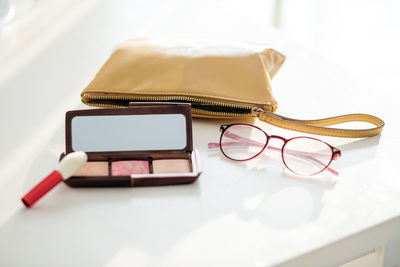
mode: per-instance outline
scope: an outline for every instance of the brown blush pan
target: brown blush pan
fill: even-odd
[[[191,172],[191,165],[189,160],[187,159],[162,159],[158,160],[154,160],[152,161],[153,167],[153,173],[157,174],[164,173],[187,173]]]
[[[85,165],[73,176],[108,176],[109,174],[109,166],[108,161],[100,161],[96,162],[86,162]]]

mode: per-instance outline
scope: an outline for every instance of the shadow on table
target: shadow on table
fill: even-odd
[[[240,208],[236,210],[238,218],[242,220],[251,220],[256,219],[271,228],[284,229],[288,229],[297,227],[314,220],[318,217],[323,205],[322,199],[324,194],[328,191],[334,189],[336,178],[326,174],[318,175],[318,177],[300,177],[292,174],[286,170],[280,158],[275,155],[264,154],[251,161],[243,162],[234,162],[214,152],[210,152],[209,156],[217,158],[226,164],[233,164],[237,170],[237,176],[231,178],[243,192],[236,195]],[[255,174],[246,176],[247,173]],[[243,169],[242,173],[239,169]]]
[[[342,156],[338,161],[336,165],[338,168],[342,169],[366,162],[374,158],[377,150],[381,135],[377,136],[369,137],[370,138],[357,139],[353,141],[346,144],[337,146],[337,148],[341,150]]]
[[[340,177],[336,177],[328,172],[324,172],[316,176],[308,177],[297,176],[286,170],[281,161],[280,154],[269,151],[250,161],[242,162],[237,162],[225,158],[218,149],[209,149],[208,156],[225,163],[234,165],[245,170],[258,170],[260,179],[266,180],[263,190],[251,193],[242,197],[243,205],[238,215],[241,219],[257,219],[261,222],[269,227],[281,229],[287,229],[297,227],[314,220],[318,218],[320,212],[323,206],[323,196],[329,191],[334,189],[336,182]],[[342,151],[342,157],[334,164],[334,168],[339,171],[344,170],[349,167],[366,162],[374,158],[375,156],[380,136],[370,138],[358,139],[337,147]]]

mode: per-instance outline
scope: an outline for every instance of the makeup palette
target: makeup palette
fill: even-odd
[[[195,181],[201,173],[198,161],[198,152],[193,149],[192,135],[191,104],[181,103],[135,103],[127,108],[107,109],[91,109],[70,111],[66,113],[66,154],[76,151],[84,151],[88,156],[88,161],[75,175],[64,181],[68,185],[74,187],[142,186],[164,185],[189,183]]]

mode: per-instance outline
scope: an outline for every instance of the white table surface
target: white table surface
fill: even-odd
[[[10,42],[13,36],[15,45],[1,52],[3,56],[0,62],[1,122],[0,189],[0,266],[271,266],[334,266],[369,252],[374,248],[400,236],[400,179],[398,174],[400,145],[399,118],[395,112],[399,93],[366,83],[304,47],[257,23],[243,21],[212,23],[220,16],[210,11],[207,21],[195,12],[198,6],[187,6],[180,2],[152,1],[146,4],[124,1],[88,1],[73,4],[43,31],[37,28],[37,38],[14,35],[8,31],[2,33],[2,41]],[[218,126],[229,121],[193,119],[194,146],[200,151],[203,171],[197,182],[188,185],[140,188],[73,189],[61,184],[30,209],[24,207],[19,198],[56,166],[59,154],[64,151],[64,112],[71,109],[85,108],[80,102],[79,94],[107,58],[114,44],[130,37],[177,35],[235,39],[266,42],[287,55],[287,61],[273,81],[274,93],[279,102],[278,113],[298,118],[316,118],[354,112],[372,113],[381,117],[387,122],[382,136],[356,140],[320,137],[342,150],[342,157],[332,166],[341,173],[337,179],[327,176],[310,179],[300,179],[286,172],[281,162],[267,153],[258,160],[240,164],[224,159],[218,150],[207,150],[207,142],[218,141]],[[267,132],[290,137],[300,134],[257,122]],[[212,7],[212,2],[203,2],[203,7]],[[238,14],[228,13],[230,19]],[[35,10],[40,16],[41,6]]]

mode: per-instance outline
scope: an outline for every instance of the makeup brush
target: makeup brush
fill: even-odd
[[[73,152],[65,156],[58,165],[57,169],[52,172],[31,190],[21,199],[27,208],[33,205],[33,204],[49,191],[60,182],[70,177],[78,171],[85,164],[87,160],[87,156],[85,152]]]

